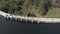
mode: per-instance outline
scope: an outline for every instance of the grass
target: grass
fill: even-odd
[[[32,9],[29,11],[28,9],[24,9],[23,12],[25,12],[21,15],[26,16],[29,12],[32,13],[32,12],[38,17],[49,18],[60,18],[60,8],[52,8],[51,10],[50,8],[47,14],[48,15],[43,16],[39,13],[39,9],[35,10],[37,9]]]
[[[60,18],[60,8],[52,8],[51,10],[50,8],[47,14],[47,15],[41,17],[53,18]]]

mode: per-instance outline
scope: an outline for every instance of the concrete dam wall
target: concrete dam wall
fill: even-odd
[[[40,24],[38,23],[60,23],[60,18],[43,18],[31,17],[27,17],[16,15],[10,14],[0,11],[0,15],[4,16],[4,18],[8,20],[8,19],[11,20],[19,21],[23,21],[28,23],[28,22]]]

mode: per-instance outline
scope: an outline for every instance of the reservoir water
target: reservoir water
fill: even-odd
[[[4,19],[1,15],[0,17],[0,34],[60,34],[60,24],[29,24],[28,22],[28,24],[24,22],[21,22],[9,20]]]

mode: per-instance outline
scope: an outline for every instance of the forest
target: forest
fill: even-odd
[[[60,0],[0,0],[0,10],[4,12],[17,15],[24,16],[39,17],[60,17]]]

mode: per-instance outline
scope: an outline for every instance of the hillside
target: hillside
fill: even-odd
[[[59,17],[60,19],[60,0],[0,0],[0,10],[5,12],[8,13],[22,16],[26,16],[30,17],[28,16],[33,17],[50,17],[54,18],[54,17],[58,18]]]

